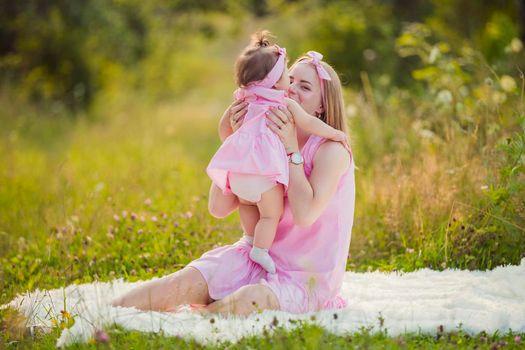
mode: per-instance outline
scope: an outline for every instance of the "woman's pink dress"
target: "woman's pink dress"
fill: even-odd
[[[261,86],[250,86],[250,87],[238,89],[235,94],[236,99],[243,99],[249,103],[247,112],[241,127],[226,139],[212,158],[207,168],[207,173],[215,184],[226,194],[233,192],[241,198],[254,202],[258,202],[262,194],[278,183],[287,186],[289,177],[288,158],[284,147],[278,136],[267,127],[265,114],[271,106],[284,106],[285,92]],[[232,182],[237,181],[236,187]]]
[[[211,299],[220,300],[243,286],[260,283],[269,287],[278,298],[281,310],[293,313],[301,313],[330,308],[342,308],[347,304],[339,294],[347,262],[353,222],[355,195],[353,158],[351,164],[340,180],[336,191],[325,210],[311,226],[302,228],[294,224],[287,197],[285,197],[284,213],[278,225],[275,239],[269,253],[276,264],[277,274],[269,274],[258,264],[250,260],[249,255],[251,246],[242,239],[235,244],[217,248],[206,253],[188,265],[198,269],[206,280]],[[314,156],[318,148],[325,140],[319,136],[311,135],[301,151],[305,161],[304,166],[307,177],[311,174]]]

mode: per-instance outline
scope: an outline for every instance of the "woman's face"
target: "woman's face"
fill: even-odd
[[[291,68],[289,73],[290,79],[290,85],[288,91],[289,97],[299,103],[306,112],[312,115],[319,114],[323,112],[320,84],[315,68],[310,64],[306,62],[302,63],[300,62]]]

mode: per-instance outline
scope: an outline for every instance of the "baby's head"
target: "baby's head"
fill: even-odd
[[[280,55],[279,48],[277,45],[270,45],[269,39],[271,36],[270,32],[265,30],[256,33],[252,35],[250,45],[246,47],[236,61],[235,66],[235,76],[236,84],[240,87],[247,87],[250,83],[263,80],[276,64]],[[289,80],[287,66],[285,61],[282,74],[277,82],[272,88],[280,90],[287,90],[289,86]]]

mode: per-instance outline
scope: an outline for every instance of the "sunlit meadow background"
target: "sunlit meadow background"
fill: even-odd
[[[348,120],[356,165],[356,213],[347,268],[354,271],[463,268],[484,270],[507,264],[518,264],[525,255],[525,140],[524,71],[525,4],[521,1],[335,1],[306,0],[302,1],[172,1],[98,0],[94,1],[16,2],[2,0],[0,10],[0,305],[11,300],[16,294],[30,290],[56,288],[71,284],[124,278],[133,282],[178,270],[213,247],[234,242],[241,235],[237,213],[224,220],[213,219],[207,212],[207,195],[210,183],[204,168],[219,144],[217,121],[232,99],[234,59],[256,29],[270,29],[292,59],[311,49],[321,51],[340,74],[344,84]],[[284,347],[304,345],[344,347],[348,345],[407,346],[519,346],[514,335],[482,335],[472,338],[461,332],[446,336],[407,335],[393,339],[367,331],[347,337],[334,337],[315,327],[306,326],[300,331],[244,341],[238,346]],[[24,333],[23,320],[9,312],[0,313],[0,347],[52,347],[59,331],[73,322],[67,314],[55,320],[55,333],[31,337]],[[109,347],[176,346],[199,347],[195,343],[112,329]]]

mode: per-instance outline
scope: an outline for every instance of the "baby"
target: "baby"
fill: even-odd
[[[284,196],[289,180],[289,158],[280,139],[266,124],[266,113],[270,107],[288,106],[292,113],[297,126],[309,133],[337,141],[346,141],[346,135],[341,131],[333,128],[317,118],[308,114],[295,102],[285,97],[290,84],[286,62],[286,50],[275,45],[269,45],[269,31],[264,31],[253,34],[250,46],[245,48],[235,63],[235,74],[236,82],[239,87],[234,93],[235,99],[243,99],[249,104],[242,126],[225,140],[211,160],[207,168],[207,173],[215,184],[226,194],[233,193],[239,198],[239,211],[241,224],[252,247],[249,255],[251,260],[259,264],[269,273],[276,273],[275,264],[269,253],[284,206]]]

